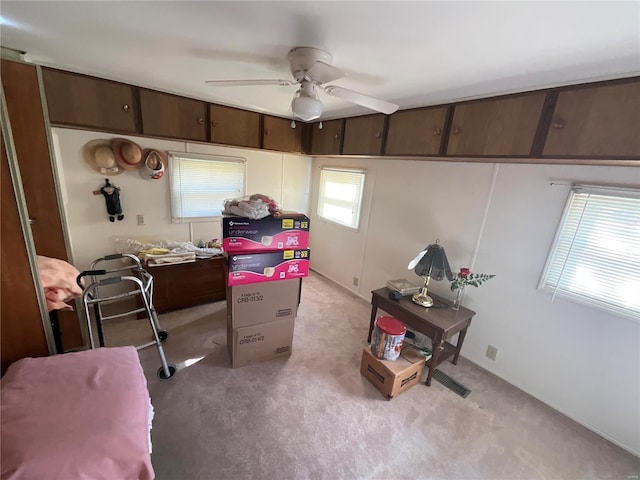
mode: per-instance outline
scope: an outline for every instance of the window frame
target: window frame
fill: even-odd
[[[188,160],[233,163],[241,164],[242,168],[242,191],[237,194],[230,193],[225,199],[234,198],[240,198],[246,196],[247,186],[247,159],[244,157],[240,157],[210,154],[192,153],[190,152],[168,151],[169,181],[169,194],[171,223],[179,224],[184,223],[191,223],[210,222],[218,220],[223,217],[223,202],[220,203],[220,215],[193,217],[188,217],[174,216],[174,188],[176,180],[175,163],[173,162]]]
[[[359,231],[362,217],[362,212],[365,186],[367,175],[366,169],[362,168],[357,168],[329,166],[321,166],[318,181],[318,197],[315,214],[323,221],[349,230],[350,231]],[[319,211],[323,200],[323,184],[322,180],[324,171],[349,173],[350,174],[361,174],[361,183],[358,202],[357,203],[358,208],[356,217],[357,221],[355,226],[348,225],[322,215]]]
[[[606,297],[593,295],[583,289],[581,292],[571,291],[560,287],[564,266],[571,258],[571,251],[574,245],[570,246],[557,281],[551,282],[548,277],[554,267],[556,252],[567,228],[567,222],[572,213],[572,205],[577,194],[589,194],[583,208],[583,216],[589,202],[590,196],[594,195],[608,197],[617,197],[635,200],[640,200],[640,189],[632,188],[623,188],[589,185],[573,185],[566,201],[562,216],[557,226],[555,236],[546,259],[545,264],[538,286],[538,290],[551,295],[553,300],[556,296],[609,313],[628,318],[640,323],[640,312],[632,308],[629,308],[618,302],[606,301]],[[582,223],[582,218],[580,218],[571,242],[573,242],[580,230]],[[625,226],[620,223],[618,225]]]

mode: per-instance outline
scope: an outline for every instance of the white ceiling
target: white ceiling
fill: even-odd
[[[218,103],[288,117],[295,86],[273,86],[213,88],[204,85],[205,80],[291,78],[286,57],[292,46],[322,47],[333,55],[333,64],[347,73],[347,77],[333,83],[399,104],[401,109],[567,84],[640,75],[640,1],[503,2],[369,1],[351,2],[324,1],[260,2],[198,2],[18,1],[2,0],[0,42],[5,47],[26,51],[34,62]],[[366,109],[321,93],[326,119],[368,113]]]

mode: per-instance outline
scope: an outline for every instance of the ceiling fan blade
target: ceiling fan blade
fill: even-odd
[[[277,85],[284,86],[293,85],[297,83],[289,80],[277,79],[257,79],[255,80],[216,80],[206,81],[205,84],[216,87],[250,86],[271,85]]]
[[[345,77],[347,75],[339,69],[327,63],[321,61],[317,61],[306,71],[306,77],[310,80],[315,82],[321,84],[337,80]]]
[[[331,85],[322,88],[329,94],[376,111],[386,114],[390,114],[396,111],[399,107],[398,105],[379,99],[354,91],[342,87]]]

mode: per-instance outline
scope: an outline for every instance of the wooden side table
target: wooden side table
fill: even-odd
[[[475,312],[463,307],[456,311],[451,308],[451,302],[430,293],[429,294],[435,301],[433,307],[426,308],[413,303],[410,296],[402,297],[399,301],[389,298],[389,289],[385,287],[372,291],[372,307],[368,338],[366,342],[370,342],[378,307],[416,331],[425,335],[432,340],[432,357],[426,363],[428,374],[426,385],[430,386],[434,371],[446,359],[453,355],[452,363],[457,364],[466,333]],[[454,347],[448,340],[459,332],[458,342]]]

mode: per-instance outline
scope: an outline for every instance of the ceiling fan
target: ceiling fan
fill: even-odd
[[[378,112],[390,114],[396,111],[399,107],[395,104],[335,85],[324,85],[328,83],[347,76],[341,70],[331,65],[332,57],[328,52],[310,47],[296,47],[289,51],[290,70],[294,80],[274,79],[239,80],[213,80],[204,82],[208,85],[216,87],[274,85],[284,86],[299,85],[299,89],[295,94],[290,106],[295,117],[304,121],[311,121],[321,117],[323,110],[323,105],[319,98],[317,92],[319,88],[329,94]]]

